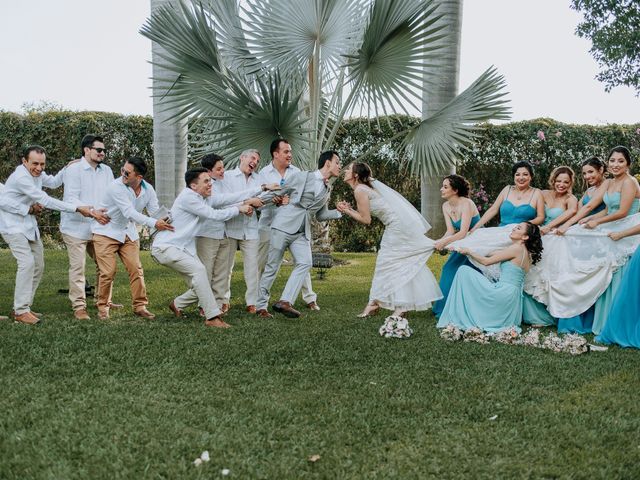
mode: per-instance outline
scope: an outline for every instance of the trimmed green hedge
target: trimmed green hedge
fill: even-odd
[[[530,160],[536,169],[534,184],[545,189],[549,172],[557,165],[569,165],[579,174],[579,163],[586,158],[596,154],[604,159],[611,147],[621,144],[629,147],[635,160],[640,159],[640,124],[597,126],[564,124],[547,118],[499,125],[486,124],[473,147],[460,157],[458,172],[469,179],[473,187],[472,196],[481,210],[486,209],[505,185],[512,182],[511,165],[517,160]],[[55,172],[70,160],[79,156],[79,142],[86,133],[98,133],[104,135],[109,152],[107,161],[114,169],[114,174],[126,156],[137,155],[148,161],[150,168],[148,178],[152,183],[154,177],[152,144],[153,140],[152,118],[148,116],[126,116],[112,113],[55,111],[22,115],[0,111],[0,180],[4,181],[18,163],[23,148],[30,143],[38,143],[48,151],[48,171]],[[336,140],[335,148],[341,152],[345,165],[379,142],[392,137],[405,124],[418,122],[416,118],[400,116],[373,119],[352,119],[344,123]],[[403,166],[398,141],[383,145],[377,152],[366,159],[377,177],[406,196],[414,205],[419,206],[420,188],[418,179],[409,176]],[[331,223],[331,241],[335,249],[341,251],[367,251],[376,249],[384,229],[378,221],[367,227],[348,220]],[[332,201],[344,199],[353,202],[352,190],[342,182],[336,182]],[[41,218],[41,224],[50,226],[43,231],[56,235],[58,214],[52,211]],[[574,192],[579,195],[583,188],[578,181]],[[538,132],[544,133],[544,140],[538,137]],[[634,173],[639,170],[634,163]]]

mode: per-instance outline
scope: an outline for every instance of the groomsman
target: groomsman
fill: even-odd
[[[257,216],[255,212],[249,216],[236,216],[226,221],[225,230],[229,245],[229,257],[227,281],[227,292],[230,292],[231,276],[235,260],[235,254],[238,248],[242,251],[244,266],[243,270],[246,289],[245,295],[246,309],[248,313],[255,314],[258,294],[258,284],[259,280],[258,263],[259,237]],[[223,188],[226,193],[235,193],[251,189],[261,191],[261,182],[259,175],[255,172],[260,162],[260,153],[254,149],[248,149],[241,153],[238,167],[226,173],[223,183]],[[258,199],[259,203],[252,205],[257,208],[264,206]]]
[[[50,197],[42,191],[44,179],[53,179],[43,174],[46,163],[46,152],[41,146],[33,145],[25,149],[22,162],[9,177],[0,198],[0,232],[17,262],[16,284],[14,295],[14,313],[16,321],[28,324],[35,324],[39,322],[38,314],[32,312],[31,307],[44,270],[43,247],[36,219],[34,214],[45,208],[73,213],[78,212],[84,216],[98,219],[99,215],[89,206],[67,203]],[[51,182],[46,185],[52,186]]]
[[[225,222],[221,220],[205,219],[200,222],[196,237],[196,248],[198,257],[205,267],[215,299],[223,314],[228,312],[230,295],[228,282],[230,268],[230,252],[229,241],[225,234]],[[263,190],[262,186],[258,186],[232,193],[221,192],[224,184],[225,173],[223,157],[216,154],[207,154],[200,161],[202,167],[206,169],[212,181],[212,195],[206,199],[209,206],[215,208],[223,208],[236,204],[245,203],[255,207],[263,204],[256,196]],[[263,188],[277,189],[279,185],[267,185]]]
[[[295,173],[301,170],[291,164],[292,156],[292,150],[287,140],[283,139],[276,139],[271,143],[270,150],[272,161],[259,172],[261,181],[268,184],[275,183],[283,185],[290,176]],[[266,264],[269,248],[271,232],[271,223],[278,207],[271,203],[266,205],[260,210],[259,229],[259,235],[260,241],[259,246],[258,261],[259,275],[262,275]],[[317,301],[317,294],[313,291],[310,273],[305,278],[303,282],[301,291],[303,300],[311,310],[320,310]]]
[[[291,192],[288,204],[279,208],[271,224],[271,238],[267,263],[260,282],[260,294],[257,305],[259,317],[268,318],[272,316],[267,310],[271,287],[279,270],[286,248],[290,249],[295,262],[294,267],[279,301],[273,305],[273,310],[292,318],[300,317],[300,312],[292,307],[299,293],[305,278],[312,266],[311,244],[311,229],[310,220],[312,215],[320,221],[342,218],[337,210],[329,210],[327,206],[331,191],[328,180],[340,174],[341,162],[336,151],[326,151],[321,154],[318,161],[318,170],[311,172],[299,172],[293,175],[285,182],[283,187]]]
[[[115,180],[111,168],[103,163],[105,159],[106,151],[103,138],[95,135],[86,135],[82,140],[81,145],[82,155],[79,161],[68,166],[64,175],[64,190],[63,201],[71,203],[77,203],[89,205],[98,205],[108,187]],[[90,319],[87,311],[85,285],[86,284],[85,273],[86,255],[88,254],[96,265],[96,275],[99,291],[99,272],[92,241],[91,220],[83,217],[76,213],[63,212],[61,216],[60,229],[67,250],[69,261],[69,297],[75,319],[86,320]]]
[[[206,268],[196,255],[195,236],[202,221],[209,219],[225,221],[241,213],[250,215],[253,211],[251,205],[240,205],[218,210],[214,209],[207,204],[206,199],[212,195],[212,180],[206,168],[196,168],[185,172],[186,188],[178,195],[171,209],[171,218],[175,231],[163,231],[156,234],[152,247],[152,256],[160,263],[183,275],[190,289],[172,301],[168,307],[178,317],[182,316],[182,309],[197,302],[204,311],[206,326],[225,328],[230,326],[220,318],[221,311],[212,292]]]
[[[92,238],[96,259],[99,269],[99,277],[97,297],[98,315],[100,319],[109,319],[109,313],[113,281],[117,270],[116,257],[119,256],[128,273],[134,311],[135,315],[152,320],[156,316],[147,310],[148,300],[142,267],[139,254],[139,238],[136,223],[160,230],[174,230],[166,220],[152,218],[160,209],[155,191],[151,185],[143,180],[147,170],[146,162],[138,157],[130,157],[121,169],[122,176],[110,183],[101,200],[100,207],[105,209],[110,221],[103,225],[94,223],[91,228],[93,234]],[[141,213],[145,208],[150,216]]]

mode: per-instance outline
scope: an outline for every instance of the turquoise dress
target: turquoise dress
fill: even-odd
[[[593,333],[597,335],[601,333],[607,322],[609,311],[616,293],[621,284],[621,280],[628,269],[629,264],[628,262],[617,270],[613,275],[611,282],[605,291],[598,299],[595,304],[594,320],[592,329]],[[610,194],[606,192],[603,199],[607,207],[608,214],[612,214],[619,210],[621,199],[621,192],[614,192]],[[640,199],[635,198],[626,216],[629,216],[638,213],[640,206]]]
[[[460,267],[453,281],[447,301],[437,326],[443,328],[450,324],[454,325],[463,330],[475,327],[488,332],[497,332],[514,327],[519,331],[522,315],[522,296],[525,273],[524,269],[514,264],[510,261],[505,261],[500,264],[501,273],[499,281],[494,283],[477,271],[467,266]]]
[[[558,333],[572,333],[587,334],[592,333],[595,311],[595,303],[587,310],[579,315],[568,318],[558,318]],[[591,214],[595,214],[607,208],[604,202],[594,208]],[[586,205],[591,199],[589,195],[586,192],[582,200],[582,206]]]
[[[516,206],[509,200],[505,199],[500,207],[500,222],[499,226],[504,226],[506,225],[520,223],[534,219],[538,215],[536,210],[531,204],[524,204]]]
[[[525,293],[523,303],[523,322],[532,325],[548,326],[555,325],[558,320],[549,313],[545,305],[539,302],[529,295]],[[564,213],[565,209],[558,207],[549,208],[545,206],[545,220],[543,225],[546,225]]]
[[[475,268],[466,256],[456,252],[451,252],[446,263],[445,264],[442,269],[439,285],[444,298],[435,302],[433,305],[432,310],[436,317],[439,318],[444,308],[446,301],[449,292],[455,276],[459,268],[464,265]],[[461,219],[455,221],[451,221],[456,233],[461,229]],[[471,218],[470,227],[471,229],[480,219],[480,215],[476,215]]]
[[[637,249],[630,261],[626,265],[625,271],[612,301],[608,315],[608,319],[596,341],[603,343],[611,343],[626,347],[640,348],[640,297],[638,289],[638,280],[640,276],[640,249]]]

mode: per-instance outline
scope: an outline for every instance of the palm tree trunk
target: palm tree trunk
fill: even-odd
[[[153,139],[155,174],[155,188],[161,205],[171,206],[175,198],[184,187],[184,175],[187,163],[187,124],[186,120],[179,121],[171,120],[173,112],[161,104],[161,100],[156,89],[159,85],[156,78],[169,76],[169,72],[154,63],[161,60],[158,54],[162,51],[161,47],[153,41],[152,50],[154,95],[153,102]],[[158,8],[169,3],[169,0],[150,0],[152,14]]]
[[[446,22],[445,30],[450,36],[445,42],[446,47],[439,51],[437,58],[432,61],[434,67],[425,67],[425,79],[427,76],[432,83],[426,83],[423,95],[422,114],[423,119],[438,111],[458,94],[460,54],[463,0],[433,0],[438,6],[437,12],[444,15],[441,21]],[[450,171],[446,171],[437,176],[421,178],[421,212],[432,226],[431,234],[435,239],[443,234],[446,227],[441,211],[440,189],[442,176],[455,172],[455,167]]]

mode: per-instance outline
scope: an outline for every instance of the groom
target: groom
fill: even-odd
[[[341,214],[335,210],[328,210],[327,205],[331,190],[327,180],[340,174],[341,163],[338,153],[334,151],[326,151],[319,156],[318,170],[311,172],[298,172],[286,179],[282,189],[289,194],[289,203],[278,209],[272,222],[270,242],[267,263],[260,281],[259,296],[257,303],[257,315],[262,318],[273,317],[267,310],[271,287],[280,268],[285,250],[289,248],[292,254],[295,265],[279,301],[272,306],[273,310],[293,319],[299,317],[300,313],[292,307],[298,295],[304,280],[312,266],[312,258],[310,242],[311,236],[310,218],[313,214],[320,221],[342,218]]]

